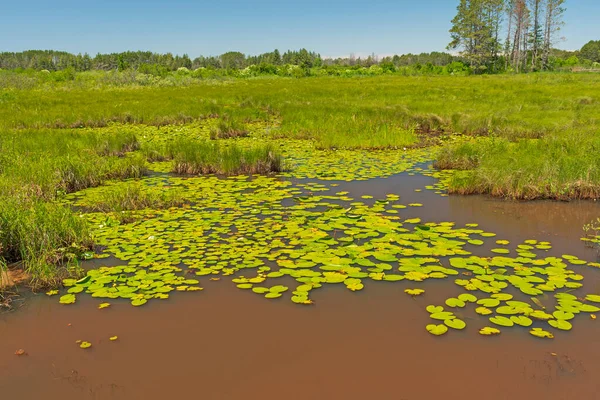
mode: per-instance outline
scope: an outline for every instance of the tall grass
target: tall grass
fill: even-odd
[[[381,76],[365,78],[348,78],[322,77],[306,79],[257,79],[221,82],[207,81],[185,87],[133,87],[99,86],[93,81],[83,84],[76,82],[58,83],[50,89],[39,87],[5,91],[0,109],[0,124],[11,127],[40,127],[104,126],[112,121],[156,125],[183,123],[212,116],[227,115],[239,121],[277,117],[281,120],[280,134],[293,137],[328,135],[332,132],[342,140],[362,130],[376,135],[382,132],[369,127],[388,126],[387,131],[416,128],[416,132],[447,131],[472,135],[495,134],[506,137],[540,137],[548,133],[569,129],[592,131],[600,125],[600,76],[596,74],[532,74],[516,76],[477,76],[463,77],[451,76],[421,77]]]
[[[281,155],[270,144],[260,144],[246,148],[233,144],[225,146],[215,142],[207,142],[181,139],[167,145],[167,156],[173,160],[173,172],[179,174],[221,174],[226,175],[249,174],[261,174],[281,172],[283,168]]]
[[[571,131],[548,136],[541,139],[524,139],[513,142],[503,138],[488,138],[451,145],[442,150],[436,163],[439,168],[465,170],[456,172],[449,182],[449,189],[451,193],[468,194],[478,193],[511,198],[528,200],[545,198],[562,200],[575,199],[600,199],[600,136]]]
[[[0,263],[5,265],[22,261],[22,266],[33,278],[33,285],[53,285],[70,272],[67,267],[69,261],[73,261],[80,254],[93,244],[86,222],[67,208],[57,204],[36,200],[32,200],[26,203],[21,200],[2,197],[0,204]]]
[[[140,155],[132,155],[128,152],[140,147],[135,136],[115,134],[105,135],[96,132],[76,131],[29,130],[0,132],[0,262],[4,265],[18,263],[32,275],[34,284],[52,284],[69,270],[60,266],[67,262],[72,261],[93,244],[84,221],[71,210],[57,202],[63,194],[102,184],[109,179],[140,178],[146,171],[146,160]]]
[[[234,119],[230,118],[221,118],[218,122],[216,126],[212,127],[210,133],[210,139],[214,140],[217,139],[226,139],[240,137],[245,137],[250,135],[249,131],[238,121]]]
[[[101,192],[99,197],[93,200],[91,207],[94,211],[120,213],[128,211],[134,211],[148,208],[155,209],[160,209],[173,207],[182,205],[184,200],[181,192],[170,190],[155,190],[151,187],[145,186],[140,182],[128,182],[114,184],[106,188]]]

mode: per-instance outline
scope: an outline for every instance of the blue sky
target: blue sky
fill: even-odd
[[[0,8],[0,51],[19,51],[27,49],[55,49],[78,53],[116,52],[128,50],[147,50],[180,54],[186,53],[192,57],[200,55],[216,55],[233,50],[249,54],[259,54],[277,48],[281,50],[305,48],[319,52],[323,56],[347,56],[351,53],[362,56],[372,53],[382,55],[436,51],[443,51],[449,40],[448,31],[458,0],[259,0],[254,1],[232,0],[173,0],[169,1],[147,0],[143,1],[123,0],[45,0],[7,1]],[[557,46],[566,49],[577,49],[591,39],[600,40],[600,0],[567,0],[566,25],[561,33],[567,40]]]

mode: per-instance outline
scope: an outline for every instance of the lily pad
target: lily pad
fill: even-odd
[[[71,304],[75,303],[76,299],[76,296],[73,294],[67,294],[60,297],[59,302],[62,304]]]
[[[554,335],[551,333],[542,329],[543,328],[533,328],[529,331],[531,335],[541,338],[554,338]]]
[[[493,323],[500,326],[510,327],[514,325],[514,322],[510,319],[506,317],[502,316],[496,316],[494,317],[490,317],[489,320]]]
[[[486,336],[497,335],[501,333],[501,332],[499,329],[491,327],[484,327],[479,330],[479,334]]]
[[[446,325],[440,324],[438,325],[432,324],[426,326],[426,330],[433,335],[438,336],[440,336],[448,332],[448,328]]]
[[[465,302],[457,298],[450,298],[445,301],[445,304],[450,307],[458,307],[460,308],[465,307]]]
[[[462,330],[466,327],[466,323],[462,320],[457,318],[452,318],[454,319],[448,319],[444,320],[444,324],[451,328],[458,330]]]

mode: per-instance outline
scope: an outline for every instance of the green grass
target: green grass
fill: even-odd
[[[596,199],[600,197],[600,136],[568,131],[558,134],[549,135],[541,139],[523,139],[513,142],[503,138],[484,138],[450,145],[441,150],[437,163],[438,168],[465,170],[456,172],[449,181],[449,192],[461,194],[486,194],[517,199],[556,199],[560,200],[579,199]]]
[[[193,175],[202,174],[216,174],[227,175],[250,174],[261,174],[281,172],[283,168],[281,155],[269,144],[255,145],[247,148],[232,144],[225,147],[217,142],[206,142],[181,139],[167,145],[167,156],[173,160],[173,173]]]
[[[234,119],[228,118],[221,118],[216,126],[212,127],[210,134],[210,139],[214,140],[219,139],[227,139],[241,137],[246,137],[250,134],[246,128],[238,121]]]
[[[0,262],[4,265],[22,261],[22,268],[33,277],[31,284],[35,286],[55,285],[60,282],[60,278],[76,272],[71,263],[77,259],[78,255],[92,246],[93,242],[86,222],[68,209],[60,205],[37,200],[26,203],[19,199],[2,198],[0,202],[0,247],[1,253]]]
[[[364,128],[376,133],[382,124],[388,127],[387,131],[400,128],[407,130],[414,128],[418,132],[446,131],[477,135],[493,133],[507,137],[534,137],[571,128],[591,131],[598,130],[600,110],[600,76],[596,74],[531,74],[515,76],[511,75],[458,77],[451,76],[421,77],[383,76],[364,78],[343,78],[325,77],[301,79],[272,78],[231,81],[201,81],[195,85],[180,87],[104,86],[96,82],[63,82],[55,85],[21,89],[4,88],[1,95],[0,122],[9,127],[40,127],[104,126],[112,121],[156,125],[178,124],[217,115],[226,115],[239,121],[279,119],[281,124],[278,134],[290,137],[319,137],[320,131],[328,135],[331,130],[341,138],[350,137]],[[343,123],[338,130],[331,127],[332,123]]]
[[[108,179],[139,178],[146,172],[146,161],[141,155],[133,156],[128,153],[138,148],[139,144],[134,136],[118,133],[107,135],[91,132],[39,130],[0,132],[0,262],[4,265],[18,263],[32,276],[34,285],[54,284],[60,276],[67,274],[70,270],[65,267],[93,244],[86,225],[80,217],[59,202],[64,194],[103,184]]]
[[[152,190],[152,187],[145,186],[140,182],[128,182],[126,183],[107,187],[93,203],[90,207],[95,211],[108,213],[109,212],[121,213],[129,211],[134,211],[148,208],[153,209],[162,209],[179,206],[185,203],[181,192],[160,190],[161,191]]]
[[[239,143],[259,137],[309,139],[320,149],[398,149],[425,144],[428,138],[460,134],[479,139],[444,143],[436,164],[440,168],[461,170],[449,178],[450,191],[457,193],[482,193],[520,199],[552,198],[556,199],[597,198],[600,194],[599,134],[600,128],[600,74],[544,74],[484,76],[431,76],[319,77],[302,79],[266,78],[235,80],[166,80],[160,84],[139,82],[133,75],[97,72],[79,75],[73,81],[47,82],[38,77],[1,72],[0,79],[0,265],[21,262],[37,282],[52,282],[73,255],[91,246],[92,241],[77,215],[59,203],[64,194],[104,184],[108,180],[138,178],[145,175],[148,161],[173,161],[173,172],[181,174],[248,174],[277,172],[283,169],[280,152],[265,144],[246,146]],[[151,196],[133,185],[100,198],[96,209],[107,212],[135,210],[141,207],[169,207],[180,200]],[[190,138],[151,142],[116,125],[107,130],[94,129],[115,123],[166,126],[176,138],[178,125],[201,120],[212,127]],[[252,138],[236,140],[250,130]],[[260,134],[247,128],[262,125]]]

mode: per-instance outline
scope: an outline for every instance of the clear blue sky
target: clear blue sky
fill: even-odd
[[[142,1],[126,0],[3,0],[0,9],[0,51],[20,51],[28,49],[55,49],[77,53],[118,52],[128,50],[149,50],[157,52],[187,53],[191,58],[201,55],[215,55],[234,50],[249,54],[259,54],[277,48],[281,50],[305,48],[319,52],[324,56],[368,55],[372,52],[381,55],[436,51],[443,51],[449,40],[448,31],[458,0],[257,0],[253,1],[233,0],[173,0],[169,1],[147,0]],[[600,39],[600,0],[567,0],[566,25],[561,34],[567,39],[556,47],[572,50],[580,48],[586,41]]]

